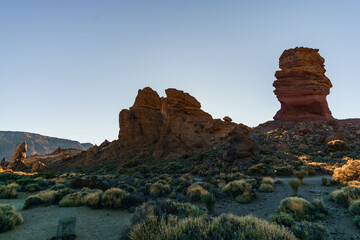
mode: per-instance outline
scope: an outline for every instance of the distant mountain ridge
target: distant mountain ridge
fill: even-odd
[[[62,148],[75,148],[83,150],[87,150],[94,145],[90,143],[81,143],[77,141],[53,137],[45,136],[38,134],[25,132],[11,131],[0,131],[0,160],[5,156],[8,161],[9,161],[14,150],[21,142],[26,141],[27,145],[27,156],[35,154],[45,155],[51,153],[59,147]]]

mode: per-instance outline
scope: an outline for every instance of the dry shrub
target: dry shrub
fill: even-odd
[[[309,221],[313,220],[314,216],[314,207],[311,203],[306,200],[302,198],[296,197],[290,197],[282,200],[278,208],[278,213],[286,213],[292,216],[295,221],[302,221],[304,220]]]
[[[80,192],[77,192],[69,194],[62,198],[60,202],[59,201],[59,206],[62,207],[73,207],[82,206],[83,204],[83,196],[84,194]]]
[[[256,239],[263,240],[272,239],[295,240],[295,236],[290,231],[285,228],[251,216],[238,217],[231,214],[224,214],[220,216],[213,218],[207,216],[203,217],[188,217],[184,219],[179,219],[178,217],[174,216],[158,218],[152,215],[148,216],[145,221],[140,222],[132,228],[129,236],[131,240],[151,240],[155,239],[160,240],[176,239],[180,240],[191,239],[210,239],[214,240],[233,239]]]
[[[345,184],[349,182],[350,181],[359,181],[360,179],[360,160],[348,160],[347,163],[340,168],[337,168],[335,169],[332,177],[334,181],[336,181],[342,184]]]
[[[259,191],[262,192],[274,192],[274,187],[270,184],[262,183],[259,188]]]
[[[98,192],[89,193],[83,197],[83,201],[84,205],[85,205],[91,208],[99,208],[101,205],[101,201],[102,191],[98,191]]]
[[[204,188],[199,185],[191,185],[187,190],[187,194],[193,202],[194,201],[199,201],[201,200],[201,196],[205,194],[208,194],[208,191],[204,189]]]
[[[269,177],[265,177],[262,179],[262,183],[265,184],[267,184],[274,185],[274,181],[273,178]]]
[[[16,212],[16,210],[14,206],[10,204],[0,204],[0,233],[5,232],[11,230],[17,226],[23,223],[23,218],[21,214]]]
[[[251,192],[252,190],[252,185],[248,183],[244,180],[234,180],[236,181],[232,181],[225,185],[223,188],[224,191],[229,193],[235,196],[236,196],[243,193],[244,192]]]
[[[350,203],[355,200],[360,199],[360,188],[348,186],[349,187],[344,187],[344,188],[333,191],[329,196],[329,198],[330,200],[335,202],[344,206],[349,206]]]
[[[246,204],[251,202],[255,197],[255,195],[250,191],[244,191],[243,193],[237,196],[235,200],[239,203],[242,204]]]
[[[298,189],[301,185],[301,182],[299,180],[293,179],[291,181],[290,179],[288,183],[289,185],[292,189],[294,193],[295,197],[297,195]]]
[[[16,198],[17,196],[17,191],[14,189],[10,187],[3,185],[1,185],[0,188],[0,199],[5,199]]]
[[[123,189],[117,188],[110,188],[104,192],[102,199],[102,204],[104,207],[111,208],[120,208],[122,199],[126,194],[126,193]]]
[[[350,203],[349,209],[352,213],[356,215],[360,215],[360,199],[356,200],[355,200]]]
[[[150,187],[149,191],[151,196],[160,196],[166,193],[169,193],[170,191],[170,186],[169,184],[158,181],[158,182],[153,183]]]

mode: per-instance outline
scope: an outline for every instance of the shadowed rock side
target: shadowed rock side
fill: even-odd
[[[154,91],[148,87],[139,91],[134,104],[129,110],[121,110],[119,117],[120,130],[119,135],[119,140],[127,151],[131,150],[140,149],[145,146],[153,145],[154,150],[152,155],[155,159],[167,156],[177,155],[200,150],[211,146],[221,138],[226,136],[238,125],[229,121],[223,121],[219,119],[214,119],[207,113],[201,110],[201,104],[193,97],[187,93],[174,89],[167,89],[165,98],[160,96]]]
[[[214,119],[207,113],[201,110],[201,104],[193,97],[189,94],[175,89],[166,89],[166,97],[160,97],[157,92],[148,87],[138,91],[134,105],[129,109],[122,110],[119,115],[119,122],[120,128],[118,140],[111,142],[106,141],[99,146],[94,146],[87,151],[78,155],[72,162],[72,166],[92,166],[106,164],[120,164],[125,160],[133,157],[146,158],[151,157],[155,159],[178,156],[184,154],[208,149],[215,144],[218,143],[232,132],[240,135],[234,143],[231,150],[232,157],[239,159],[251,156],[254,144],[253,140],[249,137],[249,131],[248,127],[231,122],[229,116],[223,121],[219,119]]]
[[[333,118],[328,106],[326,99],[332,85],[330,81],[325,75],[324,60],[319,54],[318,49],[314,49],[302,47],[298,48],[285,50],[279,60],[279,66],[281,70],[275,73],[276,79],[273,84],[275,88],[274,92],[281,104],[281,108],[274,117],[275,120],[302,121],[328,120]]]
[[[24,163],[24,161],[26,158],[27,147],[27,143],[25,141],[23,142],[17,146],[12,155],[9,163],[3,162],[3,164],[9,166],[9,168],[10,168],[17,171],[21,171],[26,169],[26,167]]]

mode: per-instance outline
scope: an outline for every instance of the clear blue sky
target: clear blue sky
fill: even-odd
[[[99,144],[105,139],[114,140],[118,134],[118,114],[122,108],[128,108],[133,104],[138,89],[149,86],[163,96],[166,88],[174,87],[190,93],[202,103],[202,108],[216,118],[221,118],[228,114],[236,122],[252,126],[271,120],[280,106],[273,92],[274,73],[278,68],[278,60],[283,50],[299,46],[318,48],[325,61],[328,76],[334,85],[327,99],[334,118],[360,118],[360,79],[359,75],[360,37],[360,1],[267,1],[163,0],[124,1],[97,0],[0,0],[0,130],[28,131],[52,136]]]

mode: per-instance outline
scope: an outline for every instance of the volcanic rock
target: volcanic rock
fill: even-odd
[[[119,141],[122,145],[125,151],[141,149],[146,146],[152,146],[152,157],[159,158],[166,156],[172,156],[200,150],[211,146],[230,133],[238,125],[229,121],[223,121],[219,119],[213,119],[211,115],[201,110],[201,104],[191,95],[182,91],[170,88],[166,90],[166,97],[160,97],[155,91],[148,87],[139,90],[134,104],[129,110],[125,109],[120,112],[119,117],[120,132],[119,133]]]
[[[25,141],[23,142],[17,146],[12,155],[10,161],[10,163],[14,163],[16,162],[25,160],[26,156],[27,149],[27,145]]]
[[[25,141],[23,142],[17,146],[12,155],[8,167],[15,171],[22,171],[27,168],[26,167],[24,163],[25,157],[26,159],[27,145]]]
[[[332,86],[331,81],[325,76],[324,59],[318,54],[319,49],[315,49],[300,47],[301,48],[296,47],[295,49],[289,49],[284,51],[279,60],[279,66],[281,70],[275,73],[276,79],[273,84],[275,88],[274,92],[281,104],[281,108],[274,117],[274,120],[301,121],[307,121],[326,120],[333,119],[332,115],[327,104],[326,97],[329,93]]]

